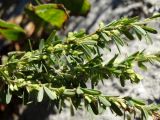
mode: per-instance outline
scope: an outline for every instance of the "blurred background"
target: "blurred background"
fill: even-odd
[[[142,19],[152,16],[153,14],[160,13],[160,0],[90,0],[91,6],[87,12],[83,13],[77,13],[76,10],[69,16],[68,20],[63,23],[64,25],[60,27],[51,27],[50,25],[44,26],[45,23],[42,23],[37,20],[34,21],[30,18],[31,14],[26,15],[24,11],[27,11],[26,8],[31,2],[34,6],[37,4],[36,0],[0,0],[0,19],[19,25],[23,28],[26,34],[24,38],[23,34],[18,35],[18,40],[6,40],[11,36],[0,36],[0,53],[1,65],[5,60],[8,52],[17,50],[28,50],[29,46],[28,39],[30,39],[33,49],[37,48],[41,37],[42,38],[46,39],[53,29],[57,29],[59,34],[62,36],[66,35],[70,31],[74,31],[78,30],[82,28],[86,29],[86,33],[92,33],[98,28],[98,24],[102,21],[106,24],[114,20],[118,19],[122,17],[132,17],[137,16]],[[19,104],[22,102],[18,98],[14,98],[14,100],[9,105],[5,105],[0,103],[0,120],[76,120],[86,120],[93,119],[93,117],[85,111],[78,110],[75,116],[71,117],[68,108],[64,109],[60,115],[51,103],[49,106],[47,102],[32,104],[27,106]],[[111,95],[120,95],[124,96],[131,95],[129,96],[139,97],[146,100],[150,103],[151,102],[160,103],[160,64],[156,63],[153,65],[149,65],[149,72],[142,72],[144,79],[137,85],[133,85],[128,83],[125,88],[122,88],[119,83],[118,80],[114,79],[105,81],[105,85],[98,85],[99,89],[103,90],[106,94]],[[155,52],[160,51],[160,32],[156,36],[152,37],[153,41],[153,45],[149,45],[143,41],[134,40],[129,42],[128,46],[121,48],[122,52],[124,56],[132,53],[137,50],[147,49],[147,52]],[[99,120],[122,120],[122,118],[116,117],[109,110],[102,114],[98,116],[94,116],[94,119]],[[115,46],[111,44],[112,52],[110,53],[104,53],[104,60],[111,56],[118,52]],[[160,24],[158,23],[160,19],[149,25],[155,27],[159,32],[160,30]],[[52,0],[41,0],[41,3],[48,3],[52,2]]]

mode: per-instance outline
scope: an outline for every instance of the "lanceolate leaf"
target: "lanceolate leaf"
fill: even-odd
[[[145,105],[145,101],[140,99],[133,98],[129,97],[126,97],[125,99],[133,102],[134,104]]]
[[[47,39],[46,42],[49,44],[53,43],[55,41],[56,31],[53,31]]]
[[[140,26],[134,25],[133,25],[135,29],[137,32],[138,33],[141,35],[146,35],[146,31],[141,28]]]
[[[42,102],[44,94],[44,90],[42,86],[39,90],[38,94],[37,99],[38,102]]]
[[[111,105],[111,103],[104,97],[99,96],[99,98],[100,102],[106,106],[106,107],[110,107]]]
[[[128,39],[133,40],[134,40],[134,36],[127,30],[122,30],[122,32]]]
[[[98,115],[99,111],[98,102],[96,101],[92,101],[90,104],[91,107],[93,112],[94,112],[95,115]]]
[[[6,95],[6,103],[9,104],[12,98],[12,94],[10,92],[9,87]]]
[[[123,46],[124,45],[124,41],[118,36],[114,34],[113,33],[113,38],[118,44],[119,45]]]
[[[147,42],[152,44],[153,43],[151,38],[147,32],[145,38]]]
[[[150,27],[145,26],[141,27],[148,32],[155,34],[159,33],[157,31],[157,30],[154,29]]]
[[[144,114],[145,120],[148,120],[149,116],[149,115],[148,111],[144,108],[142,106],[142,110],[141,111],[143,116]]]
[[[113,102],[111,102],[111,110],[113,110],[117,115],[122,116],[123,114],[120,108]]]
[[[151,17],[149,18],[152,19],[159,18],[160,16],[160,14],[157,14]]]
[[[72,102],[72,100],[70,100],[70,111],[72,116],[76,115],[75,114],[75,108]]]
[[[44,39],[42,39],[41,41],[40,39],[39,49],[41,52],[44,47]]]
[[[125,85],[125,80],[121,75],[120,80],[121,86],[124,87]]]
[[[97,95],[101,94],[101,92],[97,90],[89,89],[85,88],[81,88],[84,93],[87,94],[93,95]]]
[[[112,66],[117,58],[118,56],[118,54],[117,54],[110,60],[109,61],[107,65],[111,65]]]
[[[46,93],[51,100],[55,100],[57,97],[56,93],[55,92],[50,90],[49,88],[45,87],[44,88],[44,89]]]
[[[144,100],[132,98],[131,100],[135,103],[137,104],[144,105],[145,105],[145,101]]]

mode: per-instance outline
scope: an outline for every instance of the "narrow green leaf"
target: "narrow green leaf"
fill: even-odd
[[[99,101],[107,107],[110,107],[111,105],[111,104],[105,97],[99,96],[98,99],[99,97]]]
[[[133,40],[134,40],[134,36],[128,31],[126,30],[122,30],[122,32],[128,39]]]
[[[41,73],[43,68],[43,63],[41,63],[39,67],[40,68],[37,68],[38,73]]]
[[[105,33],[101,32],[101,35],[106,42],[110,41],[110,39]]]
[[[132,101],[137,104],[141,105],[145,105],[145,101],[140,99],[131,98]]]
[[[85,94],[94,95],[100,95],[102,93],[100,91],[92,89],[82,88],[81,89]]]
[[[6,95],[6,103],[9,104],[12,98],[12,95],[8,93]]]
[[[144,116],[146,120],[148,120],[149,116],[149,115],[148,111],[144,108],[142,106],[142,113]]]
[[[46,41],[47,44],[51,44],[54,40],[55,42],[56,30],[55,30],[53,31],[52,32],[49,36]]]
[[[133,25],[134,29],[141,35],[146,35],[146,31],[141,28],[141,27],[137,25]]]
[[[134,29],[134,33],[135,32],[137,37],[138,37],[139,40],[142,40],[142,36],[138,31]]]
[[[82,47],[84,51],[87,58],[88,59],[90,59],[92,54],[91,50],[87,45],[83,44],[81,44]]]
[[[81,29],[76,33],[74,33],[74,35],[76,38],[80,38],[84,36],[86,34],[86,30],[85,29]],[[96,35],[93,35],[92,38],[93,39],[95,40],[96,39]],[[98,38],[97,37],[97,39],[98,39]]]
[[[112,65],[114,63],[118,56],[118,54],[114,54],[116,55],[106,64],[108,65]]]
[[[92,109],[90,104],[87,104],[87,109],[91,116],[92,115],[93,117],[94,113]]]
[[[70,100],[70,110],[71,116],[74,116],[75,114],[75,108],[73,104],[71,98]]]
[[[160,16],[160,14],[157,14],[151,17],[149,18],[152,19],[159,18]]]
[[[9,87],[6,95],[6,103],[9,104],[12,98],[12,94],[10,92]]]
[[[121,75],[120,80],[121,86],[124,87],[125,85],[125,80]]]
[[[85,93],[78,87],[76,91],[78,95]]]
[[[146,41],[146,42],[152,44],[153,43],[151,38],[147,32],[145,37]]]
[[[81,40],[80,44],[92,45],[96,45],[97,43],[97,41],[93,40],[88,40],[90,39],[82,41]]]
[[[66,96],[74,96],[75,95],[75,91],[70,90],[66,90],[62,93]]]
[[[55,100],[57,97],[56,93],[53,91],[52,91],[46,87],[44,85],[44,89],[46,93],[51,100]]]
[[[59,99],[58,104],[58,108],[59,114],[62,110],[62,103],[63,105],[62,101],[63,103],[62,99]]]
[[[122,116],[123,114],[119,107],[113,102],[111,102],[111,110],[113,110],[117,115]]]
[[[158,33],[157,30],[154,29],[147,26],[145,26],[141,27],[146,31],[151,33],[156,34]]]
[[[37,99],[38,102],[42,102],[44,94],[44,90],[42,86],[39,90],[38,94]]]
[[[99,113],[99,108],[98,110],[99,106],[98,108],[98,102],[96,101],[92,101],[90,104],[91,107],[93,112],[94,112],[95,115],[98,115]]]
[[[141,69],[146,70],[147,70],[147,68],[142,62],[138,62],[138,65]]]
[[[115,34],[113,34],[113,38],[118,44],[116,45],[119,45],[124,46],[124,42],[120,37]]]
[[[39,49],[41,52],[44,47],[44,39],[41,39],[40,42],[39,47]]]
[[[117,25],[118,20],[117,22],[117,20],[114,20],[112,21],[108,24],[105,26],[110,27],[108,26],[113,26]]]
[[[127,103],[129,106],[134,107],[135,107],[135,105],[133,101],[129,100],[128,99]]]
[[[117,42],[116,40],[115,42],[116,46],[119,52],[120,54],[121,52],[118,42],[117,44]]]

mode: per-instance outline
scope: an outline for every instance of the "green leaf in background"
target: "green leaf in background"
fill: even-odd
[[[24,37],[25,33],[25,31],[19,26],[18,25],[6,22],[0,19],[0,35],[1,35],[8,40],[13,40],[14,41],[19,39],[23,37]]]
[[[34,20],[38,19],[39,20],[40,19],[44,21],[45,22],[49,23],[54,26],[60,28],[62,27],[64,23],[68,20],[68,16],[63,5],[53,4],[42,4],[44,5],[34,6],[29,6],[26,10],[29,15],[29,17],[30,17]],[[39,19],[38,18],[39,16]]]
[[[91,5],[89,1],[90,0],[58,0],[58,3],[63,4],[67,9],[71,11],[71,14],[78,15],[86,15],[89,11],[91,7]]]

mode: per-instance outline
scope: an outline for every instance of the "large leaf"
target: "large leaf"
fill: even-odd
[[[77,15],[77,14],[80,15],[85,15],[89,12],[91,5],[89,1],[90,0],[58,0],[58,3],[60,3],[64,5],[67,9],[71,11],[71,13]]]
[[[21,38],[25,35],[25,31],[19,26],[18,25],[6,22],[0,19],[0,35],[1,35],[7,39],[8,40],[17,40]]]
[[[40,22],[44,22],[49,23],[54,26],[59,28],[62,27],[62,26],[68,18],[68,16],[63,6],[58,4],[42,4],[44,5],[34,6],[29,6],[26,10],[29,15],[29,17],[30,17],[37,22],[36,20],[38,20],[39,23],[39,20],[43,20]]]

